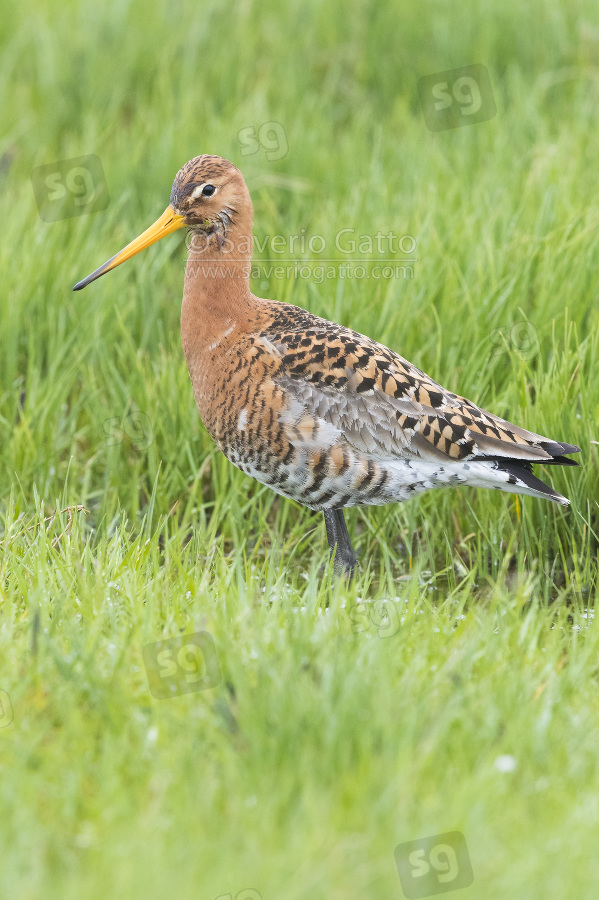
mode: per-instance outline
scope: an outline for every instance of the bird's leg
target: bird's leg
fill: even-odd
[[[334,570],[336,574],[346,575],[351,578],[358,561],[353,550],[346,526],[342,508],[324,510],[325,524],[331,558],[334,554]]]

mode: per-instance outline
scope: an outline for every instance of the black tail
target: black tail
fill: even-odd
[[[516,485],[522,485],[537,493],[563,505],[569,505],[569,500],[560,494],[533,474],[532,463],[527,460],[507,459],[503,457],[487,457],[488,462],[494,462],[497,469],[509,474],[508,483]],[[550,458],[537,463],[543,465],[554,465],[579,466],[578,462],[562,454],[580,452],[581,448],[574,445],[558,442],[547,442],[541,445],[543,450],[554,455]]]

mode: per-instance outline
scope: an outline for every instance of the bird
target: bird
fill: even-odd
[[[333,572],[352,578],[358,562],[344,519],[344,508],[404,502],[428,490],[444,486],[473,486],[544,498],[566,506],[570,501],[532,474],[532,464],[579,465],[567,455],[580,452],[580,447],[530,432],[491,413],[442,386],[397,353],[369,337],[315,315],[293,304],[256,297],[250,290],[254,208],[242,172],[228,160],[215,155],[200,155],[185,163],[175,176],[167,209],[151,227],[72,288],[78,291],[175,230],[186,228],[190,237],[181,308],[181,338],[198,412],[210,436],[234,466],[274,491],[312,510],[323,512]]]

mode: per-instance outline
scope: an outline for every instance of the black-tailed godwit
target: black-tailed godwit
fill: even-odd
[[[392,350],[363,335],[285,303],[258,298],[251,293],[249,282],[252,247],[252,202],[242,174],[232,163],[219,157],[206,155],[191,159],[176,175],[166,211],[147,231],[74,287],[77,291],[174,230],[187,227],[193,234],[184,282],[181,321],[182,343],[200,416],[212,438],[228,459],[245,473],[310,509],[323,511],[330,551],[338,571],[351,573],[357,563],[342,514],[345,507],[403,502],[426,490],[447,485],[471,485],[550,499],[566,506],[570,502],[532,474],[532,463],[578,465],[564,455],[580,451],[579,447],[529,432],[488,412],[443,387]]]

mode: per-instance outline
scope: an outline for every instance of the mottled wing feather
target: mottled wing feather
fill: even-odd
[[[555,442],[516,426],[478,407],[466,399],[446,390],[423,372],[391,350],[363,335],[284,304],[290,312],[281,309],[265,337],[280,354],[280,365],[274,379],[286,394],[297,400],[296,415],[302,410],[337,427],[352,448],[375,459],[417,457],[430,460],[462,461],[487,457],[502,457],[539,462],[550,459],[555,452],[569,452]]]

